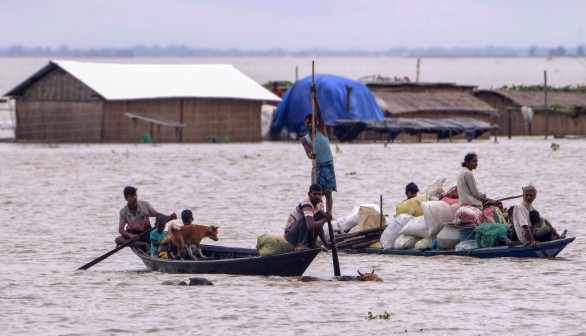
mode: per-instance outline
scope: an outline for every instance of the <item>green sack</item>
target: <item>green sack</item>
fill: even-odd
[[[266,234],[266,233],[257,237],[257,243],[256,247],[259,252],[260,256],[266,256],[294,251],[295,247],[288,242],[286,240],[282,235]]]
[[[508,224],[492,223],[483,223],[474,229],[475,234],[477,246],[480,248],[494,247],[499,237],[503,236],[507,236],[508,232]]]
[[[427,250],[431,249],[431,246],[434,240],[434,237],[428,237],[420,240],[415,244],[415,249],[421,251]]]

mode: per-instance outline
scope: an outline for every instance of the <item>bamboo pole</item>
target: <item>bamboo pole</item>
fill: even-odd
[[[547,134],[549,131],[547,123],[549,115],[549,111],[547,107],[547,70],[543,72],[543,97],[545,108],[545,138],[547,141]]]
[[[379,226],[382,226],[383,224],[384,215],[383,214],[383,197],[381,193],[380,198],[380,221]]]
[[[317,135],[316,137],[315,118],[315,101],[314,101],[316,93],[312,91],[311,94],[312,95],[311,100],[311,107],[312,121],[311,125],[312,129],[312,153],[314,154],[314,158],[312,160],[313,168],[313,177],[314,175],[313,183],[317,183],[317,168],[316,163],[317,159],[316,144]],[[315,80],[314,61],[312,61],[312,86],[316,85],[315,84]],[[316,89],[317,92],[317,88]]]

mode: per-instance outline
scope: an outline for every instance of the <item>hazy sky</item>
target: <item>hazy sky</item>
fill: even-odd
[[[355,49],[370,50],[384,50],[394,47],[484,47],[488,46],[521,47],[537,46],[548,47],[575,47],[586,42],[586,0],[371,0],[168,0],[1,0],[0,5],[0,47],[5,48],[12,45],[55,47],[67,45],[71,48],[129,47],[141,44],[146,46],[180,44],[192,47],[223,49],[236,48],[250,50],[278,48],[292,50],[320,48],[342,50]]]

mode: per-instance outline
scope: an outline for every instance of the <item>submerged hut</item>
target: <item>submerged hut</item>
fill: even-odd
[[[398,82],[396,83],[367,83],[366,85],[374,95],[385,114],[385,118],[411,118],[434,119],[454,119],[467,118],[482,121],[490,125],[496,123],[500,111],[474,96],[475,86],[459,85],[448,83],[412,83]]]
[[[475,93],[477,97],[501,112],[497,122],[500,127],[500,133],[512,136],[541,135],[577,135],[582,136],[586,135],[586,92],[575,91],[561,91],[557,90],[549,91],[491,90],[479,90]]]
[[[19,140],[61,142],[137,142],[146,134],[156,142],[181,142],[196,143],[213,141],[254,142],[261,140],[261,104],[266,101],[281,101],[278,97],[230,65],[224,64],[122,64],[88,63],[65,61],[52,61],[4,95],[14,99],[16,120],[15,139]]]

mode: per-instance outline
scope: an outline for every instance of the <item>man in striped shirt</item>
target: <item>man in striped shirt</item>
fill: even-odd
[[[295,246],[295,250],[305,250],[311,248],[317,248],[317,237],[319,236],[325,247],[331,250],[332,246],[327,240],[323,229],[323,225],[332,219],[332,215],[328,212],[324,212],[323,208],[324,206],[322,202],[323,190],[321,185],[316,183],[310,186],[308,194],[308,198],[299,203],[290,213],[288,219],[285,229],[284,236],[289,243]]]

